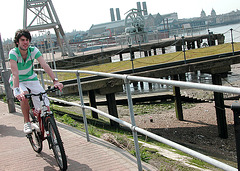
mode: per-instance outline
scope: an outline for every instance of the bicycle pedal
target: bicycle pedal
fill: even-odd
[[[27,138],[31,138],[32,137],[32,133],[28,133],[30,134],[26,134],[26,136]]]

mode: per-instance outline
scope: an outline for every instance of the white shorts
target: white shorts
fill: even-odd
[[[31,93],[36,94],[37,94],[41,92],[45,92],[45,91],[38,80],[36,81],[29,81],[21,82],[19,83],[19,87],[21,92],[28,91],[28,93],[30,89]],[[36,110],[40,110],[41,108],[41,103],[39,97],[40,96],[32,96],[32,100],[35,108]],[[44,101],[46,106],[49,106],[50,104],[48,99],[47,94],[45,94],[43,95],[43,99]]]

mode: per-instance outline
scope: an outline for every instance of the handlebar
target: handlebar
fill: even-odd
[[[29,99],[30,98],[32,97],[30,96],[39,96],[47,93],[48,92],[54,92],[60,89],[57,89],[59,88],[49,86],[48,89],[45,90],[45,92],[41,92],[37,94],[29,93],[30,94],[25,94],[25,97]]]

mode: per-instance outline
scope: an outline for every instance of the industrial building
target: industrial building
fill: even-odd
[[[173,23],[178,21],[178,17],[177,13],[172,13],[164,15],[156,14],[148,14],[148,12],[146,2],[142,2],[142,7],[144,8],[141,8],[141,3],[137,1],[137,10],[143,14],[145,22],[145,31],[148,32],[152,32],[156,30],[160,31],[161,30],[167,30],[172,28],[173,27]],[[116,16],[114,13],[114,9],[110,7],[110,13],[111,21],[106,23],[97,24],[93,24],[89,30],[88,35],[88,36],[93,37],[109,36],[114,35],[120,35],[124,33],[125,33],[125,17],[123,20],[120,14],[120,9],[116,7]]]
[[[240,18],[240,10],[233,11],[229,13],[225,14],[217,15],[215,10],[213,8],[210,15],[206,15],[204,10],[201,11],[199,17],[192,18],[186,19],[178,19],[178,15],[176,12],[162,15],[160,13],[154,14],[149,13],[146,2],[142,2],[142,8],[140,2],[137,2],[137,10],[142,12],[145,22],[145,31],[149,33],[150,32],[161,32],[168,31],[171,35],[174,30],[179,29],[186,29],[186,26],[188,26],[187,29],[197,29],[203,27],[210,27],[216,25],[222,25],[227,24],[238,23]],[[110,12],[111,21],[106,23],[97,24],[93,24],[89,30],[88,35],[90,37],[97,37],[115,35],[120,35],[125,33],[125,18],[120,17],[120,9],[116,7],[116,16],[115,16],[113,7],[112,9],[111,7]]]

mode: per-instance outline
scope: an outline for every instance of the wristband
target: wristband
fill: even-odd
[[[16,96],[21,94],[19,87],[18,87],[14,88],[14,89],[13,93],[15,97],[16,97]]]
[[[54,81],[58,81],[58,78],[54,78],[53,81],[54,83]]]

